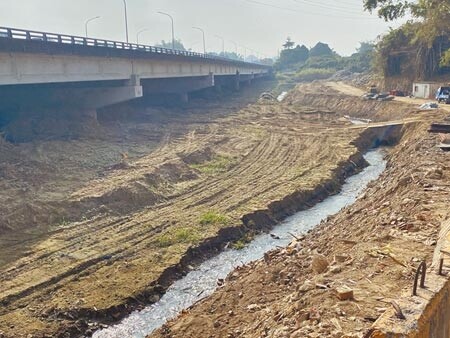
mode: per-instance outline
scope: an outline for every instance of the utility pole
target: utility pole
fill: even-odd
[[[175,50],[175,40],[174,25],[174,21],[173,17],[169,14],[164,12],[158,12],[158,13],[166,16],[170,18],[172,27],[172,49]]]

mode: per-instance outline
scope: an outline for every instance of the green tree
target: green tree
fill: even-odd
[[[360,46],[356,49],[357,54],[361,54],[365,55],[373,53],[375,49],[375,44],[372,42],[360,42]]]
[[[168,41],[162,40],[161,42],[156,45],[156,47],[166,48],[168,49],[172,49],[172,41]],[[181,40],[177,39],[174,42],[175,51],[176,50],[186,51],[186,49]]]
[[[450,0],[418,0],[414,1],[406,0],[363,0],[365,8],[371,12],[376,10],[379,16],[383,18],[387,21],[395,20],[408,14],[414,18],[396,30],[392,30],[389,34],[385,36],[377,47],[377,58],[381,63],[385,70],[393,66],[398,69],[398,65],[394,66],[396,62],[390,55],[392,51],[403,49],[403,52],[409,50],[414,49],[409,58],[411,63],[415,63],[416,72],[418,77],[429,77],[440,71],[439,66],[446,63],[445,54],[441,50],[448,48],[450,29]],[[389,64],[392,60],[394,63]]]
[[[364,0],[364,8],[370,12],[377,11],[379,17],[383,18],[387,21],[391,21],[399,18],[405,16],[405,15],[411,7],[411,2],[402,0]]]
[[[283,69],[293,65],[300,64],[304,63],[309,57],[309,51],[307,47],[303,45],[302,46],[298,45],[295,48],[291,49],[285,49],[280,53],[280,57],[277,63],[277,67]]]
[[[444,67],[450,67],[450,49],[448,49],[443,55],[441,61],[441,66]]]
[[[329,46],[330,45],[320,42],[319,42],[310,50],[309,55],[311,57],[330,56],[335,54],[333,51]]]
[[[290,37],[288,37],[286,41],[283,45],[284,49],[288,50],[292,48],[293,46],[294,48],[295,42],[292,41]]]

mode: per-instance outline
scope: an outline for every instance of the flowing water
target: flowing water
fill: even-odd
[[[217,286],[217,280],[225,277],[237,267],[262,258],[264,253],[274,249],[278,246],[286,246],[292,241],[292,237],[289,233],[300,235],[313,228],[330,215],[335,214],[345,207],[354,203],[368,183],[378,178],[386,167],[383,150],[379,149],[366,153],[365,158],[370,165],[358,174],[347,179],[339,194],[328,198],[310,209],[298,213],[288,218],[274,229],[272,233],[279,237],[279,241],[268,234],[260,234],[242,250],[226,250],[218,255],[206,261],[197,268],[189,273],[183,278],[175,282],[167,291],[160,301],[142,310],[133,313],[119,324],[96,332],[93,338],[142,338],[159,328],[169,320],[176,317],[182,310],[187,308],[199,300],[212,294]]]
[[[282,102],[285,98],[287,96],[288,92],[285,91],[283,92],[277,97],[277,101],[280,102]]]

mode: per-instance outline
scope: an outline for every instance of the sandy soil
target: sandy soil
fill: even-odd
[[[17,214],[24,215],[24,221],[5,225],[2,232],[15,241],[13,246],[3,243],[1,247],[7,259],[0,272],[0,332],[6,337],[75,336],[93,331],[100,323],[117,320],[133,309],[155,301],[164,288],[186,268],[179,262],[201,257],[191,250],[210,238],[217,238],[216,242],[224,242],[224,229],[240,227],[243,236],[258,225],[247,215],[258,216],[257,212],[290,195],[309,192],[326,182],[336,180],[339,168],[360,154],[354,142],[362,132],[333,111],[307,107],[294,92],[284,103],[261,102],[242,107],[246,100],[194,108],[169,114],[166,119],[147,111],[149,121],[126,123],[127,133],[115,133],[117,129],[105,127],[107,139],[59,142],[50,141],[14,146],[6,144],[1,148],[12,158],[3,164],[11,169],[2,171],[10,174],[2,182],[5,188],[3,208],[10,207],[10,222],[17,222]],[[12,200],[20,195],[26,209],[31,207],[31,213],[18,212],[20,206]],[[294,211],[295,207],[272,218],[277,220]],[[26,236],[30,229],[38,232],[30,238]],[[57,215],[51,220],[45,219],[49,215]]]
[[[440,121],[447,115],[446,111],[421,112],[413,111],[413,106],[406,106],[401,116],[407,118],[411,116],[418,122],[404,126],[404,134],[399,144],[389,150],[387,170],[380,179],[372,183],[356,203],[330,218],[300,240],[293,241],[289,247],[271,252],[262,260],[243,267],[230,274],[223,286],[210,297],[188,310],[150,337],[331,337],[368,337],[372,323],[391,306],[403,291],[412,287],[415,270],[422,259],[430,262],[442,222],[449,217],[448,204],[450,200],[448,182],[450,171],[448,154],[435,147],[439,142],[438,136],[427,133],[431,121]],[[388,103],[378,109],[383,119],[390,110],[393,118],[398,119],[398,103]],[[331,85],[337,91],[342,90],[347,95],[359,95],[359,90],[346,87]],[[347,107],[345,103],[330,99],[330,105]],[[355,102],[351,97],[345,98],[340,95],[340,100]],[[302,94],[312,88],[299,87]],[[378,111],[372,111],[372,118],[376,119]],[[349,290],[353,294],[345,299]]]

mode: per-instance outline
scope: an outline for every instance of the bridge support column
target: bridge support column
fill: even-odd
[[[226,87],[231,89],[234,91],[239,91],[240,87],[240,75],[238,71],[235,75],[220,75],[222,76],[216,75],[215,78],[215,86],[217,90],[221,89],[222,87]]]
[[[187,93],[182,93],[178,95],[179,99],[179,100],[181,104],[185,104],[189,103],[189,94]]]
[[[204,89],[214,87],[215,83],[214,76],[211,72],[208,76],[191,77],[169,78],[145,79],[141,80],[144,92],[144,96],[151,94],[180,94],[187,93]]]
[[[97,110],[93,109],[85,109],[87,110],[82,110],[80,114],[81,120],[87,120],[94,121],[96,124],[98,121]]]
[[[240,82],[245,84],[247,85],[251,85],[253,80],[254,78],[255,80],[255,75],[253,74],[241,74],[240,77]]]
[[[234,89],[235,91],[239,91],[240,89],[240,74],[238,71],[235,76],[234,83]]]

